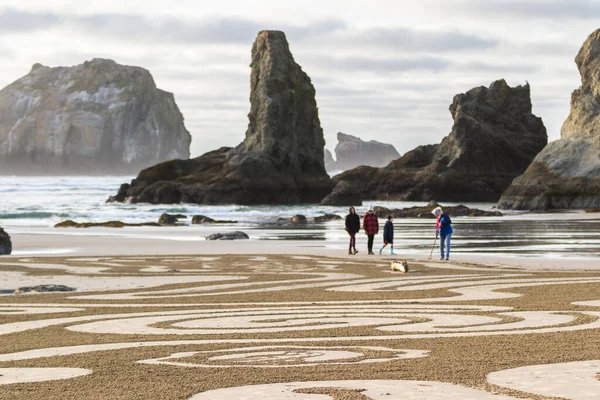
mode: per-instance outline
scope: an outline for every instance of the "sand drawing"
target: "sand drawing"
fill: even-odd
[[[252,398],[308,399],[317,394],[334,399],[454,398],[493,399],[558,395],[570,399],[587,399],[585,393],[599,389],[600,362],[581,359],[564,363],[550,346],[573,337],[596,337],[600,324],[599,276],[583,271],[537,271],[454,264],[443,268],[433,263],[412,263],[408,274],[390,275],[389,264],[298,256],[226,256],[214,258],[186,257],[114,257],[44,260],[24,259],[7,262],[11,269],[0,273],[10,286],[26,280],[82,283],[74,293],[7,295],[0,297],[0,398],[8,398],[17,388],[28,387],[34,398],[44,398],[35,384],[58,385],[69,393],[85,378],[90,397],[102,390],[104,365],[100,360],[114,360],[111,367],[126,374],[166,373],[188,382],[179,389],[171,387],[168,398],[213,399],[237,398],[241,392]],[[284,375],[266,375],[263,384],[237,371],[235,380],[224,382],[205,376],[206,384],[199,388],[189,374],[228,370],[279,371]],[[509,347],[522,343],[533,348],[516,359],[488,347],[493,340],[501,340]],[[460,378],[452,368],[460,357],[477,358],[477,345],[482,353],[493,351],[500,357],[482,365],[482,361],[461,363]],[[600,359],[600,349],[582,341],[589,359]],[[309,371],[312,382],[299,382],[295,371]],[[125,391],[127,386],[117,376],[113,393]],[[568,386],[567,377],[582,384]],[[532,362],[542,356],[549,362]],[[166,383],[156,381],[157,388]]]

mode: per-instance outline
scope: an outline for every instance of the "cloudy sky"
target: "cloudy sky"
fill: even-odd
[[[257,32],[264,29],[285,30],[294,57],[313,80],[328,149],[334,149],[338,131],[394,144],[401,153],[423,144],[439,142],[451,129],[452,121],[448,107],[456,94],[504,77],[511,86],[531,83],[534,114],[543,118],[551,140],[559,138],[561,124],[568,114],[570,94],[581,82],[573,59],[586,37],[600,26],[600,0],[422,0],[418,1],[382,0],[259,0],[123,0],[119,1],[51,0],[0,0],[0,88],[29,73],[32,64],[39,62],[49,66],[71,66],[96,57],[109,58],[123,64],[142,66],[150,71],[159,88],[173,92],[193,138],[191,155],[196,156],[221,146],[235,146],[242,140],[247,126],[250,50]]]

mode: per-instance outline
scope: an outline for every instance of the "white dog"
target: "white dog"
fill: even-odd
[[[400,271],[406,273],[409,271],[409,267],[407,262],[405,261],[392,261],[391,264],[391,270],[394,271]]]

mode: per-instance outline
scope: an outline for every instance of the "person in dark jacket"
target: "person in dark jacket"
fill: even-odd
[[[351,255],[358,253],[356,249],[356,233],[358,233],[360,229],[360,219],[356,212],[354,207],[350,207],[349,213],[346,217],[345,224],[345,228],[350,236],[349,253]]]
[[[385,224],[384,229],[383,239],[384,241],[384,245],[380,248],[379,253],[381,255],[384,248],[389,244],[391,248],[391,253],[389,254],[394,255],[393,241],[394,231],[393,223],[393,219],[391,215],[390,215],[386,218],[388,219]]]
[[[372,206],[369,206],[368,210],[364,217],[363,222],[363,229],[368,237],[368,255],[374,255],[372,250],[373,246],[374,237],[378,232],[379,228],[378,217],[374,212]]]
[[[431,212],[437,217],[436,226],[436,238],[439,233],[440,241],[440,260],[449,260],[451,238],[453,231],[451,224],[453,224],[449,215],[443,211],[441,207],[438,207]]]

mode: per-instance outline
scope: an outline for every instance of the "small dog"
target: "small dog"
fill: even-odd
[[[394,271],[400,271],[406,273],[409,271],[409,267],[407,261],[403,261],[405,260],[397,262],[398,261],[392,261],[391,264],[391,270]]]

